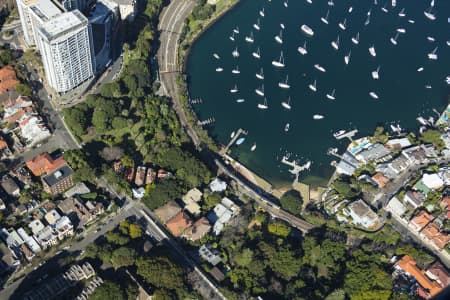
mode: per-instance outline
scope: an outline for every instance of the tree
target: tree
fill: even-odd
[[[120,247],[112,252],[111,259],[111,261],[115,269],[117,269],[124,266],[129,266],[133,264],[136,256],[136,252],[134,249],[126,247]]]
[[[213,207],[219,203],[221,202],[222,197],[221,195],[216,193],[212,193],[207,195],[204,200],[204,204],[208,209]]]
[[[108,130],[109,128],[109,118],[106,112],[102,110],[96,109],[93,114],[92,119],[92,123],[94,126],[97,132],[102,133]]]
[[[112,121],[112,125],[113,129],[122,129],[127,127],[128,126],[128,122],[126,118],[120,117],[114,117]]]
[[[163,205],[169,201],[180,197],[184,193],[186,189],[177,181],[173,179],[166,179],[156,186],[155,188],[151,189],[149,194],[144,196],[143,202],[151,209],[155,209]]]
[[[116,81],[111,81],[113,82],[106,83],[101,86],[100,93],[102,96],[106,98],[119,97],[122,95],[122,89],[120,83]]]
[[[87,122],[86,111],[83,111],[77,108],[78,107],[74,107],[69,109],[65,109],[63,112],[65,121],[75,135],[80,136],[84,134],[87,127]]]
[[[243,267],[247,267],[252,263],[253,257],[253,251],[248,248],[246,248],[241,252],[237,254],[234,258],[234,261],[238,266]]]
[[[6,49],[0,51],[0,66],[2,67],[11,64],[11,63],[13,60],[13,56],[10,50]]]
[[[271,222],[268,226],[268,232],[275,235],[282,237],[287,237],[289,234],[291,230],[289,226],[284,224],[285,223],[277,222]]]
[[[439,151],[443,150],[445,147],[445,145],[442,139],[441,138],[441,132],[437,130],[430,129],[423,132],[421,138],[422,142],[426,143],[430,143]]]
[[[360,192],[359,187],[355,187],[353,186],[349,183],[345,181],[341,178],[336,180],[332,183],[332,186],[336,191],[342,198],[353,198],[357,196]]]
[[[137,274],[143,277],[146,282],[158,288],[168,289],[169,290],[182,288],[184,284],[183,277],[184,273],[183,269],[182,269],[166,257],[162,257],[159,256],[157,257],[146,258],[142,257],[138,258],[135,264],[137,268]]]
[[[301,195],[298,191],[294,190],[290,190],[284,194],[283,195],[280,199],[280,203],[282,208],[292,213],[297,215],[301,213],[302,206],[303,202]]]
[[[108,280],[105,280],[100,286],[96,288],[92,294],[89,297],[90,300],[121,300],[125,299],[124,293],[123,292],[118,284]]]
[[[374,142],[376,142],[384,144],[388,141],[389,137],[389,135],[386,131],[385,133],[384,127],[380,126],[378,127],[376,127],[373,137]]]
[[[16,92],[20,95],[31,97],[32,95],[32,90],[28,85],[21,83],[17,83],[14,88]]]
[[[283,247],[276,249],[271,245],[264,242],[260,242],[257,247],[262,251],[264,258],[264,263],[274,272],[280,277],[288,281],[293,278],[299,273],[301,265],[301,261],[297,258],[289,248]]]
[[[142,235],[142,231],[141,227],[135,224],[130,224],[129,229],[129,235],[131,238],[132,239],[140,238]]]
[[[108,242],[111,243],[122,246],[127,244],[129,242],[129,238],[127,237],[112,231],[111,231],[107,233],[106,234],[105,236]]]

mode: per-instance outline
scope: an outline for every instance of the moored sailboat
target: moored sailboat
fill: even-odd
[[[260,109],[264,109],[262,110],[268,109],[268,105],[267,100],[268,99],[264,98],[264,102],[262,103],[260,103],[256,106]]]
[[[356,36],[351,38],[351,41],[354,43],[352,44],[358,45],[359,43],[359,32],[357,32]]]
[[[281,103],[282,107],[284,107],[286,109],[290,110],[291,108],[290,102],[291,98],[289,96],[287,100],[288,101],[284,101]]]
[[[261,68],[260,73],[256,73],[256,78],[261,79],[259,80],[264,80],[264,77],[263,68]]]
[[[279,82],[278,85],[280,88],[289,89],[290,87],[290,85],[288,83],[288,76],[287,74],[286,79],[284,82]]]
[[[336,91],[334,88],[330,94],[329,95],[327,92],[326,97],[331,100],[335,100],[335,91]]]
[[[315,79],[313,83],[309,85],[309,89],[313,91],[314,92],[318,91],[317,90],[316,80]]]
[[[302,55],[306,55],[308,52],[306,47],[307,43],[306,40],[303,45],[304,46],[299,46],[297,49],[300,54]]]
[[[431,60],[436,60],[438,59],[438,55],[436,54],[438,47],[437,47],[430,53],[428,53],[428,58]]]
[[[371,72],[372,77],[374,80],[378,80],[379,78],[379,74],[380,66],[378,66],[376,70]]]
[[[264,97],[264,84],[259,88],[255,89],[255,93],[260,96],[263,97]]]
[[[260,48],[258,47],[255,53],[254,51],[252,54],[253,58],[254,56],[256,59],[260,59],[261,55],[260,54]]]
[[[338,35],[336,40],[332,41],[331,44],[331,45],[335,50],[339,50],[339,41],[340,43],[339,39],[339,35]]]
[[[285,66],[284,61],[283,51],[282,50],[278,61],[274,60],[273,62],[272,60],[272,65],[279,68],[283,68]]]
[[[321,20],[323,23],[328,25],[329,23],[328,19],[329,17],[329,12],[331,11],[327,10],[327,12],[325,16],[326,17],[321,17]]]

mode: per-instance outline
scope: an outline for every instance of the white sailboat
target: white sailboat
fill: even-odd
[[[263,68],[261,68],[260,73],[256,73],[256,78],[261,79],[259,80],[264,80],[264,77]]]
[[[435,38],[430,36],[427,36],[427,40],[430,42],[435,42]]]
[[[253,33],[251,30],[250,35],[245,37],[245,41],[249,43],[253,43],[254,42],[254,38]]]
[[[252,152],[256,150],[256,143],[254,143],[250,149]]]
[[[280,23],[280,27],[281,29],[285,29],[285,25],[282,23]]]
[[[380,67],[379,65],[376,70],[371,72],[372,77],[374,80],[378,80],[379,79],[379,75]]]
[[[387,5],[387,1],[385,4],[381,9],[383,12],[388,13]]]
[[[274,38],[277,43],[281,44],[283,43],[282,36],[282,31],[281,29],[279,35],[276,35],[275,38]]]
[[[419,67],[417,70],[417,72],[421,72],[425,69],[423,67]]]
[[[223,70],[223,68],[222,67],[218,67],[217,69],[216,67],[216,72],[222,72]]]
[[[230,90],[231,93],[237,93],[238,91],[237,85],[235,83],[235,86],[231,89]]]
[[[232,56],[236,58],[239,57],[239,54],[237,46],[232,52]]]
[[[219,58],[220,60],[220,57],[217,53],[213,53],[213,57],[218,60]]]
[[[371,16],[371,13],[372,9],[369,9],[368,13],[367,11],[367,16]]]
[[[284,61],[283,51],[282,50],[278,61],[274,60],[273,62],[272,60],[272,65],[279,68],[283,68],[285,66]]]
[[[412,19],[408,19],[408,21],[409,23],[413,24],[416,22]]]
[[[290,128],[290,124],[288,123],[287,122],[284,128],[284,131],[287,132],[288,132]]]
[[[309,4],[312,4],[312,0],[307,0],[305,1]]]
[[[314,120],[319,120],[324,118],[324,116],[322,115],[317,114],[313,115],[313,117]]]
[[[282,107],[284,107],[286,109],[291,110],[291,107],[290,102],[291,98],[289,96],[287,100],[288,101],[284,101],[281,103]]]
[[[333,134],[334,137],[337,138],[341,136],[346,133],[346,130],[340,130],[334,133]]]
[[[425,17],[432,21],[436,20],[436,18],[435,14],[432,13],[432,10],[433,6],[431,6],[426,10],[424,12]]]
[[[259,15],[262,17],[266,16],[265,15],[264,8],[263,8],[259,11]]]
[[[260,30],[260,19],[258,18],[256,23],[254,25],[253,23],[253,28],[258,31]]]
[[[328,2],[328,6],[334,6],[334,4],[333,0],[329,0]]]
[[[232,74],[240,74],[240,71],[238,66],[236,66],[235,69],[232,70]]]
[[[297,49],[300,54],[302,55],[306,55],[308,52],[306,47],[307,43],[306,40],[303,45],[304,46],[299,46]]]
[[[366,26],[370,24],[370,15],[368,15],[364,23],[365,27]]]
[[[400,12],[398,14],[399,17],[405,17],[406,16],[405,12],[405,8],[402,8]]]
[[[240,98],[236,100],[237,103],[241,103],[245,102],[245,99],[241,98]]]
[[[239,27],[237,27],[233,29],[233,31],[235,34],[239,34]]]
[[[396,7],[396,3],[397,4],[396,0],[391,0],[391,3],[392,7]]]
[[[264,109],[262,110],[268,109],[268,105],[267,100],[268,99],[264,98],[264,102],[262,103],[260,103],[256,106],[260,109]]]
[[[327,10],[327,12],[325,16],[326,17],[321,17],[321,20],[323,23],[328,25],[329,23],[328,19],[329,17],[329,12],[331,11]]]
[[[260,59],[261,55],[260,57],[260,49],[258,46],[257,50],[252,53],[252,56],[257,59]]]
[[[314,34],[314,32],[308,25],[304,24],[301,27],[301,29],[305,34],[309,36],[313,36]]]
[[[229,35],[229,39],[234,42],[235,40],[234,33],[234,31],[230,37]]]
[[[312,90],[314,92],[318,91],[317,90],[316,81],[315,79],[313,83],[309,85],[310,90]]]
[[[326,72],[326,69],[320,65],[319,64],[315,64],[314,67],[315,68],[320,71],[322,72]]]
[[[436,60],[438,59],[438,55],[436,54],[438,47],[437,47],[430,53],[428,53],[428,58],[431,60]]]
[[[340,43],[339,39],[339,35],[338,35],[336,40],[332,41],[331,44],[331,45],[335,50],[339,50],[339,41]]]
[[[406,33],[406,29],[402,28],[397,28],[396,31],[400,33],[405,34]]]
[[[397,39],[399,35],[398,31],[395,36],[396,37],[392,37],[391,36],[390,41],[393,45],[397,45],[398,44]]]
[[[369,46],[369,52],[371,56],[376,57],[376,52],[375,47],[373,44],[370,48]]]
[[[327,92],[326,97],[331,100],[335,100],[335,91],[336,91],[334,88],[330,94],[329,95]]]
[[[259,88],[255,89],[256,94],[262,97],[264,97],[264,84]]]
[[[290,87],[290,85],[288,83],[288,76],[287,74],[286,79],[284,82],[279,82],[278,85],[280,88],[286,89],[289,89]]]
[[[353,8],[351,5],[348,10],[348,13],[352,13],[353,9]]]
[[[288,5],[288,0],[287,0],[283,2],[284,7],[286,7],[287,9]]]
[[[369,92],[369,95],[374,99],[379,99],[379,96],[374,92]]]
[[[344,56],[344,61],[346,65],[348,65],[350,60],[351,53],[351,49],[348,54],[349,55]]]
[[[351,38],[351,41],[354,43],[352,44],[358,45],[359,43],[359,32],[357,32],[356,36]]]
[[[233,131],[230,136],[231,140],[235,135],[235,131]]]
[[[347,20],[348,19],[344,18],[343,22],[339,23],[338,25],[342,30],[346,30],[346,24]]]

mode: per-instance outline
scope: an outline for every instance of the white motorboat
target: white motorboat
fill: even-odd
[[[379,96],[374,92],[370,92],[369,95],[374,99],[379,99]]]
[[[277,43],[281,44],[283,43],[282,36],[282,31],[281,29],[279,35],[276,35],[275,38],[274,38]]]
[[[372,77],[374,80],[378,80],[379,79],[379,75],[380,67],[379,65],[376,70],[371,73]]]
[[[217,69],[216,67],[216,72],[222,72],[223,70],[223,68],[219,67]]]
[[[241,98],[240,98],[236,100],[237,103],[241,103],[245,102],[245,99]]]
[[[390,38],[390,42],[394,45],[397,45],[398,44],[397,39],[399,35],[398,31],[395,36]]]
[[[268,109],[267,99],[265,98],[264,97],[264,102],[262,103],[260,103],[256,106],[260,109],[264,109],[262,110]]]
[[[235,131],[233,131],[230,136],[230,138],[233,138],[235,135]]]
[[[260,57],[260,51],[259,46],[256,51],[257,52],[253,52],[252,55],[254,58],[259,59],[260,59],[261,55]]]
[[[253,23],[253,28],[258,31],[260,30],[260,19],[258,18],[256,23],[254,25]]]
[[[431,0],[430,5],[430,7],[434,7],[435,3],[434,0]]]
[[[323,23],[328,25],[329,23],[328,19],[329,17],[329,12],[331,11],[327,10],[327,12],[325,16],[326,17],[321,17],[321,20]]]
[[[230,92],[233,93],[237,93],[238,91],[237,85],[235,85],[231,90],[230,88]]]
[[[324,118],[324,116],[322,115],[317,114],[313,115],[313,117],[314,120],[319,120]]]
[[[280,28],[284,30],[285,29],[285,25],[282,23],[280,23]]]
[[[259,80],[264,80],[264,76],[263,69],[262,67],[260,73],[256,73],[256,78],[261,79]]]
[[[346,30],[346,23],[347,21],[345,17],[343,21],[344,22],[339,23],[338,25],[342,30]]]
[[[423,67],[419,67],[417,70],[417,72],[421,72],[425,69]]]
[[[378,1],[376,0],[374,0],[374,4],[375,6],[378,5]]]
[[[436,16],[432,13],[432,6],[431,6],[426,10],[424,12],[425,17],[432,21],[436,20]]]
[[[328,2],[328,6],[334,6],[334,4],[333,0],[329,0]]]
[[[339,43],[340,43],[339,39],[339,35],[338,35],[336,40],[332,41],[331,44],[331,45],[335,50],[339,50]]]
[[[334,137],[337,138],[345,134],[346,132],[346,130],[340,130],[334,133],[333,134]]]
[[[301,27],[301,29],[305,34],[309,36],[313,36],[314,34],[314,32],[308,25],[304,24]]]
[[[396,0],[391,0],[391,3],[392,7],[396,7],[396,3],[397,4]]]
[[[351,53],[351,49],[348,54],[349,55],[344,56],[344,61],[346,65],[348,65],[350,60]]]
[[[229,39],[234,42],[235,40],[234,33],[234,31],[230,37],[229,35]]]
[[[431,89],[433,87],[430,85],[425,85],[426,90],[427,89]]]
[[[352,13],[353,9],[353,8],[351,5],[348,10],[348,13]]]
[[[450,46],[450,40],[449,40],[447,41],[446,42],[447,46]]]
[[[287,122],[284,128],[284,131],[287,132],[288,132],[290,128],[290,124],[288,123]]]
[[[242,137],[240,138],[236,141],[236,145],[240,145],[246,140],[244,139],[246,138]]]
[[[369,46],[369,52],[371,56],[376,57],[376,51],[374,46],[373,44],[370,48]]]
[[[428,53],[428,58],[431,60],[436,60],[438,59],[438,55],[436,54],[438,47],[437,47],[430,53]]]
[[[272,61],[272,65],[276,67],[281,68],[285,67],[284,60],[283,52],[282,50],[280,56],[279,60],[275,61],[277,60]]]
[[[290,85],[288,83],[288,76],[287,74],[286,79],[284,82],[279,82],[278,85],[280,88],[286,89],[289,89],[290,87]]]
[[[253,33],[251,30],[250,35],[245,37],[245,41],[249,43],[253,43],[254,42],[254,38]]]
[[[306,47],[307,43],[306,40],[303,45],[304,46],[299,46],[297,49],[300,54],[302,55],[306,55],[308,52]]]
[[[252,152],[256,150],[256,143],[254,143],[250,149]]]
[[[322,72],[326,72],[326,69],[320,65],[319,64],[315,64],[314,67],[315,68],[320,71]]]
[[[312,90],[314,92],[318,91],[317,90],[316,81],[315,79],[313,83],[309,85],[310,90]]]
[[[288,0],[287,0],[283,2],[284,7],[286,7],[287,9],[288,5]]]
[[[351,38],[351,41],[356,45],[360,44],[359,43],[359,32],[357,32],[356,36]]]
[[[445,80],[447,84],[449,84],[450,86],[450,76],[447,76]]]
[[[334,88],[330,94],[326,94],[326,97],[331,100],[335,100],[335,91],[336,91]]]
[[[368,15],[364,23],[365,26],[368,26],[370,23],[370,15]]]
[[[215,59],[220,59],[220,56],[216,53],[214,53],[213,56]]]
[[[408,22],[412,24],[416,23],[414,22],[416,21],[412,19],[408,19]]]
[[[387,2],[381,9],[383,12],[388,13],[387,4]]]
[[[264,8],[263,8],[259,11],[259,15],[262,17],[266,16],[265,15]]]
[[[427,36],[427,40],[430,42],[435,42],[435,38],[430,36]]]
[[[232,52],[232,56],[236,58],[239,57],[239,54],[237,46]]]
[[[405,34],[406,33],[406,29],[402,28],[397,28],[396,31],[400,33]]]
[[[372,9],[369,9],[368,13],[367,11],[367,16],[371,16],[371,13]]]
[[[291,100],[289,96],[287,100],[288,101],[283,101],[281,104],[283,108],[284,106],[284,108],[289,110],[291,109],[290,100]]]
[[[307,0],[305,1],[309,4],[312,4],[312,0]]]
[[[237,27],[233,29],[233,31],[235,34],[239,34],[239,27]]]
[[[236,66],[236,68],[232,70],[232,74],[240,74],[240,71],[238,66]]]
[[[405,9],[406,8],[402,8],[400,12],[398,14],[399,17],[405,17],[406,16]]]
[[[264,85],[263,85],[259,88],[255,89],[255,93],[260,96],[263,97],[264,97]]]

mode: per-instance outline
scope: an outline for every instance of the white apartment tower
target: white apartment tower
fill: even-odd
[[[37,33],[36,40],[40,51],[47,80],[50,86],[58,93],[64,93],[80,85],[94,76],[95,64],[91,28],[86,17],[78,10],[73,10],[54,17],[37,28]]]

